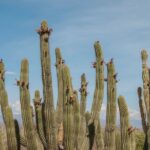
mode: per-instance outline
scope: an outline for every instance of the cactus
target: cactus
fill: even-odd
[[[64,115],[63,120],[64,134],[65,132],[64,137],[64,145],[65,149],[69,150],[73,150],[74,148],[74,116],[73,112],[74,114],[73,106],[74,100],[75,100],[73,96],[73,92],[71,80],[69,68],[66,66],[64,66],[63,71],[63,88],[64,92],[63,99],[64,110],[63,111]]]
[[[47,148],[47,145],[44,133],[43,121],[42,112],[42,107],[40,93],[37,89],[35,92],[35,95],[34,102],[36,117],[36,121],[37,131],[41,140],[41,141],[43,144],[44,148]]]
[[[80,102],[78,98],[78,92],[73,89],[72,80],[69,69],[62,57],[60,48],[55,48],[56,62],[56,67],[58,87],[58,93],[56,111],[54,107],[52,82],[51,67],[51,61],[49,47],[49,36],[52,30],[48,28],[47,22],[43,21],[39,30],[37,30],[40,37],[40,49],[43,90],[43,103],[40,95],[40,91],[36,90],[35,93],[34,100],[35,116],[34,115],[34,110],[30,103],[29,80],[29,71],[28,73],[29,66],[27,58],[22,60],[21,65],[20,80],[16,82],[20,90],[20,95],[21,111],[24,131],[24,135],[21,135],[19,126],[17,120],[14,120],[11,108],[8,101],[7,93],[5,89],[5,70],[3,60],[0,60],[0,101],[2,114],[6,129],[7,141],[7,147],[11,150],[21,150],[21,146],[23,146],[28,150],[70,150],[135,150],[139,150],[144,148],[148,145],[150,149],[150,133],[149,126],[150,122],[149,118],[150,112],[149,102],[150,98],[149,77],[150,72],[147,65],[147,61],[148,57],[147,53],[144,49],[141,54],[142,62],[143,94],[141,88],[138,89],[139,103],[141,114],[144,133],[137,131],[130,125],[128,108],[124,98],[125,97],[119,96],[118,101],[120,116],[120,131],[116,127],[116,83],[117,83],[115,69],[113,62],[113,58],[107,65],[107,79],[104,79],[104,62],[102,49],[98,41],[94,43],[96,62],[93,63],[93,67],[96,71],[96,77],[94,94],[91,112],[86,112],[87,94],[87,83],[85,74],[81,74]],[[105,132],[101,126],[100,114],[104,93],[104,81],[107,81],[107,104],[106,123]],[[0,134],[0,149],[5,149]],[[34,123],[34,116],[36,121]]]
[[[96,70],[96,79],[94,95],[92,106],[91,113],[91,119],[89,121],[89,127],[91,131],[92,129],[92,131],[90,138],[91,147],[90,145],[91,148],[90,149],[94,146],[95,138],[95,134],[97,131],[98,122],[100,114],[104,92],[104,63],[102,49],[99,43],[99,41],[98,41],[96,42],[95,42],[94,46],[95,50],[96,62],[93,63],[93,66]],[[103,143],[101,146],[102,150],[103,148]],[[99,139],[102,140],[104,139]],[[102,137],[101,135],[100,137]]]
[[[134,129],[130,124],[129,119],[129,114],[127,105],[125,100],[123,96],[119,96],[118,98],[118,102],[120,114],[120,123],[121,139],[121,150],[131,150],[135,149],[134,132],[133,133]]]
[[[56,65],[55,63],[57,73],[58,89],[58,97],[57,104],[57,108],[56,110],[57,114],[56,118],[57,126],[60,126],[62,124],[63,120],[63,86],[62,73],[62,69],[64,65],[64,61],[61,54],[61,50],[58,48],[55,49],[56,61]]]
[[[105,150],[113,150],[117,149],[115,147],[115,136],[116,120],[116,75],[114,65],[112,59],[107,65],[107,73],[108,71],[107,76],[107,106],[106,119],[105,136]]]
[[[150,150],[150,127],[149,129],[150,123],[150,106],[149,108],[150,104],[150,88],[149,83],[150,85],[150,79],[149,75],[150,72],[147,64],[148,56],[147,52],[144,48],[141,52],[142,66],[142,73],[143,87],[143,91],[142,93],[142,88],[138,88],[138,92],[139,102],[140,110],[142,121],[142,126],[145,133],[146,134],[145,139],[145,143],[144,147],[149,149]],[[143,98],[142,96],[143,94]]]
[[[16,137],[16,133],[14,121],[12,111],[8,103],[8,98],[7,93],[5,89],[4,82],[4,65],[1,61],[0,66],[0,71],[1,75],[0,82],[0,99],[1,107],[3,118],[6,128],[7,139],[7,143],[8,149],[12,150],[16,150],[19,149],[19,148]]]
[[[22,60],[21,64],[20,81],[20,98],[21,108],[23,124],[24,128],[24,132],[27,142],[27,149],[30,150],[37,149],[37,150],[39,149],[36,137],[35,135],[36,135],[34,126],[33,122],[32,113],[30,105],[30,100],[29,85],[28,68],[28,61],[29,60],[25,59],[23,60]]]
[[[40,36],[40,49],[41,59],[42,77],[43,87],[44,105],[44,119],[43,117],[45,124],[45,131],[47,146],[48,149],[52,149],[52,150],[56,149],[57,146],[56,141],[56,129],[55,114],[53,100],[53,94],[52,83],[51,68],[51,64],[49,48],[49,35],[50,35],[52,30],[48,28],[47,22],[45,21],[43,21],[39,30],[38,31],[38,32]]]

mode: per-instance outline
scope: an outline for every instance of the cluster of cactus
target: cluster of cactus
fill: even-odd
[[[71,74],[70,76],[70,71],[61,54],[61,50],[58,48],[55,49],[57,78],[58,84],[58,97],[56,110],[54,106],[51,69],[51,64],[49,46],[49,39],[52,29],[49,29],[46,21],[42,21],[40,29],[37,30],[40,37],[40,49],[43,90],[43,102],[38,90],[35,91],[34,104],[34,110],[31,105],[29,87],[29,64],[27,59],[23,59],[21,63],[20,80],[16,81],[20,91],[20,98],[22,121],[24,134],[21,133],[18,123],[13,117],[11,107],[9,106],[7,94],[5,87],[5,70],[3,60],[0,61],[0,100],[2,115],[6,129],[7,141],[7,148],[5,147],[0,133],[0,144],[1,150],[7,149],[9,150],[21,150],[22,146],[29,150],[138,150],[142,149],[146,143],[150,144],[150,139],[149,122],[148,118],[149,114],[149,100],[147,96],[149,96],[149,86],[144,84],[149,84],[149,70],[147,70],[146,62],[147,56],[144,50],[142,54],[143,66],[144,98],[147,108],[145,117],[145,112],[140,93],[140,102],[143,126],[146,136],[141,132],[136,131],[131,125],[129,121],[129,114],[126,102],[123,96],[118,96],[118,103],[120,115],[120,129],[116,127],[117,104],[117,90],[116,86],[117,82],[115,68],[113,58],[106,64],[104,61],[102,49],[98,41],[94,43],[94,45],[96,60],[93,64],[93,67],[96,71],[96,77],[94,95],[90,113],[86,109],[86,105],[88,93],[87,88],[88,83],[85,74],[81,75],[80,100],[78,97],[78,92],[73,88]],[[107,99],[106,122],[106,126],[104,130],[101,126],[100,117],[100,113],[103,100],[104,90],[104,82],[107,81]],[[105,64],[107,67],[107,79],[104,78],[104,70]]]

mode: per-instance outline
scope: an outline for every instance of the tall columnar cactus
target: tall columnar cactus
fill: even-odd
[[[21,108],[22,118],[23,122],[24,132],[27,142],[27,149],[30,150],[37,149],[37,150],[39,149],[36,137],[36,132],[34,126],[32,115],[32,113],[30,105],[30,100],[29,85],[28,68],[28,61],[29,60],[26,59],[22,60],[21,65],[20,79],[19,83],[20,89],[20,98]]]
[[[50,149],[55,150],[57,146],[56,145],[56,129],[55,114],[53,98],[52,80],[51,71],[51,64],[49,48],[49,36],[52,30],[48,28],[48,25],[46,21],[43,21],[39,30],[38,31],[38,32],[40,36],[40,49],[41,59],[42,77],[43,87],[44,105],[44,113],[45,131],[46,136],[47,148]]]
[[[0,81],[0,99],[2,114],[6,129],[7,141],[7,145],[8,149],[12,150],[16,150],[19,149],[19,145],[18,145],[16,137],[16,133],[14,121],[12,111],[8,103],[8,98],[7,93],[5,89],[4,82],[4,65],[1,61],[0,66],[0,78],[1,76]]]
[[[142,94],[142,89],[140,88],[138,88],[139,103],[142,120],[142,123],[143,129],[146,135],[146,138],[147,142],[145,143],[145,147],[149,146],[148,147],[149,150],[150,150],[150,127],[149,129],[150,123],[150,79],[149,74],[150,76],[149,72],[150,72],[147,64],[148,56],[148,55],[146,50],[142,50],[141,52],[142,66],[142,71],[143,87],[143,92]],[[143,97],[142,99],[142,95],[143,93]]]
[[[102,49],[99,43],[99,41],[95,42],[94,46],[95,50],[96,62],[93,63],[93,66],[96,70],[96,82],[95,86],[94,97],[91,111],[92,119],[94,120],[98,118],[99,117],[102,104],[104,92],[104,63]]]
[[[63,121],[63,83],[62,74],[62,70],[64,65],[64,61],[61,54],[61,50],[58,48],[55,49],[56,61],[56,65],[55,63],[57,73],[58,89],[58,94],[57,107],[56,112],[57,112],[56,116],[56,120],[58,128],[60,125],[61,127],[61,125]]]
[[[81,88],[79,89],[80,93],[80,129],[79,142],[78,140],[79,147],[82,147],[87,139],[87,132],[86,119],[85,117],[86,109],[87,93],[87,89],[88,81],[87,83],[85,74],[82,74],[81,77]]]
[[[74,138],[75,138],[74,142],[74,146],[76,150],[80,150],[80,148],[79,141],[81,136],[80,127],[81,120],[80,111],[80,106],[78,98],[77,91],[75,91],[73,92],[74,102],[74,123],[75,121],[74,128]]]
[[[119,96],[118,101],[120,116],[120,123],[121,139],[121,150],[132,150],[136,148],[132,148],[135,146],[134,141],[134,132],[133,132],[134,130],[132,126],[130,125],[129,118],[129,114],[127,105],[125,100],[123,96]]]
[[[116,78],[115,68],[112,59],[107,65],[107,106],[106,119],[105,136],[105,150],[113,150],[117,149],[115,147],[115,136],[116,120],[116,81],[117,83]]]
[[[98,121],[100,116],[100,112],[102,104],[104,92],[104,63],[102,49],[99,43],[99,41],[98,41],[96,42],[95,42],[94,46],[95,50],[96,62],[93,63],[93,66],[96,70],[96,79],[94,95],[92,107],[91,112],[91,118],[89,122],[89,127],[95,131],[93,133],[94,135],[91,137],[95,136],[96,131],[97,132]],[[89,137],[91,138],[91,141],[90,139],[92,145],[94,144],[95,140],[94,141],[92,140],[94,138]],[[103,139],[98,139],[102,141],[101,143],[103,143]],[[100,146],[103,147],[103,144]]]
[[[76,99],[74,99],[72,86],[70,74],[69,68],[66,66],[64,66],[63,71],[63,88],[64,92],[63,97],[63,114],[64,112],[63,117],[64,115],[63,120],[64,133],[64,145],[65,149],[69,150],[73,150],[74,148],[74,111],[73,107],[74,101]]]

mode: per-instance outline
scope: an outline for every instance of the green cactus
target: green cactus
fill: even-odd
[[[63,71],[63,88],[64,92],[62,93],[64,93],[63,98],[63,107],[64,105],[63,109],[64,109],[63,111],[64,115],[63,120],[64,134],[65,132],[64,137],[64,145],[65,149],[69,150],[73,150],[74,148],[74,107],[73,109],[74,100],[75,100],[73,96],[73,92],[71,80],[69,68],[66,66],[64,66]]]
[[[118,98],[118,102],[120,115],[120,123],[121,139],[121,150],[131,150],[135,149],[134,132],[133,133],[134,129],[130,124],[129,119],[129,114],[127,105],[125,100],[123,96],[119,96]]]
[[[142,66],[142,72],[143,88],[143,92],[142,94],[142,90],[140,87],[138,90],[139,103],[141,116],[142,120],[142,126],[144,131],[146,135],[145,140],[145,147],[144,145],[145,149],[147,146],[149,150],[150,150],[150,127],[149,129],[150,123],[150,109],[149,105],[150,101],[150,86],[149,88],[150,79],[149,75],[150,75],[149,69],[147,64],[148,56],[147,52],[144,48],[141,52]],[[143,99],[142,97],[143,94]]]
[[[80,150],[79,140],[81,139],[80,125],[81,121],[80,110],[80,104],[79,103],[77,91],[73,91],[74,103],[74,123],[75,121],[74,128],[74,135],[75,133],[74,138],[75,138],[74,143],[75,146],[74,146],[76,150]]]
[[[64,61],[61,54],[61,50],[58,48],[55,49],[56,61],[56,65],[55,63],[57,73],[58,89],[58,93],[57,108],[56,110],[57,114],[56,116],[57,126],[61,126],[60,125],[63,121],[63,86],[62,73],[62,69],[64,65]]]
[[[115,147],[115,137],[116,121],[116,76],[115,69],[112,59],[107,65],[107,106],[106,119],[105,136],[105,150],[113,150],[117,149]]]
[[[43,87],[44,105],[44,118],[45,126],[44,126],[46,138],[47,148],[52,150],[57,149],[56,136],[56,130],[55,113],[53,101],[53,94],[52,83],[51,68],[51,64],[49,48],[49,36],[51,33],[51,29],[48,28],[48,25],[46,21],[43,21],[39,30],[38,31],[38,32],[40,36],[40,49],[41,59],[42,77]]]
[[[36,132],[34,126],[32,115],[32,113],[30,105],[30,100],[29,85],[28,68],[28,61],[29,60],[25,59],[23,60],[22,60],[21,64],[20,81],[20,97],[21,109],[23,124],[25,137],[27,141],[27,149],[30,150],[37,149],[37,150],[39,149],[36,137]]]
[[[43,144],[44,148],[47,148],[47,145],[44,133],[43,121],[42,112],[42,105],[41,100],[40,93],[37,89],[35,92],[34,104],[35,108],[36,121],[37,131],[41,140],[42,144]]]
[[[99,43],[99,41],[97,41],[97,43],[96,41],[94,45],[95,51],[96,61],[97,62],[93,63],[93,66],[96,70],[96,79],[94,95],[92,106],[91,113],[91,119],[89,121],[89,125],[90,131],[92,131],[90,138],[90,148],[91,150],[94,145],[95,141],[95,134],[97,131],[98,121],[99,123],[100,112],[102,104],[104,92],[104,63],[102,49]],[[101,147],[103,149],[104,144],[102,144]],[[102,137],[101,135],[100,137]],[[101,140],[103,140],[102,138]],[[101,143],[103,143],[102,141]]]
[[[0,80],[0,96],[1,108],[2,114],[6,129],[7,141],[7,145],[8,149],[13,150],[17,150],[19,146],[18,145],[16,137],[16,133],[14,121],[12,111],[8,103],[8,98],[7,93],[5,89],[4,82],[3,77],[4,79],[4,73],[2,77],[1,75],[2,78]],[[0,68],[1,69],[5,70],[4,69],[4,65],[1,64],[3,67]]]

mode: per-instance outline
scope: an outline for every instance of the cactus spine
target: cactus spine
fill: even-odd
[[[116,119],[116,75],[114,65],[112,59],[107,65],[107,73],[108,71],[107,76],[107,106],[106,119],[105,136],[105,150],[115,150],[115,135]]]

